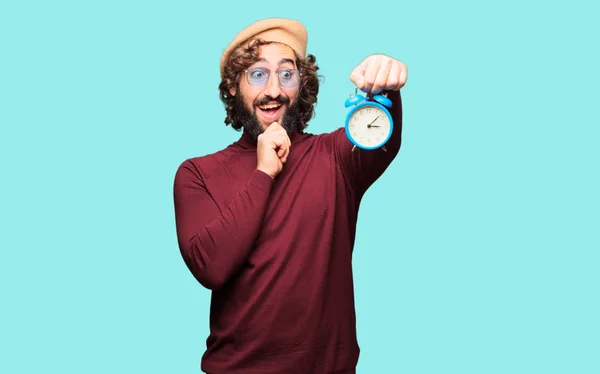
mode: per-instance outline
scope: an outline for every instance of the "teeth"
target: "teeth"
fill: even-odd
[[[281,105],[277,104],[273,104],[269,105],[259,106],[259,108],[264,109],[270,109],[277,108]]]

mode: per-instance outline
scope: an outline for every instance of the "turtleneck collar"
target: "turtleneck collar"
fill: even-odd
[[[257,143],[247,132],[242,130],[243,131],[241,136],[237,142],[241,147],[248,149],[256,149],[257,145]],[[300,132],[296,131],[291,134],[290,135],[290,139],[293,143],[296,138],[298,137],[299,133]]]

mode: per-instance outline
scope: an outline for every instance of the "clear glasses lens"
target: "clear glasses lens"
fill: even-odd
[[[279,82],[282,87],[288,88],[292,88],[297,87],[300,81],[300,75],[297,69],[282,69],[277,71]],[[256,68],[251,68],[246,71],[247,79],[249,84],[255,86],[264,86],[268,81],[270,74],[270,70],[265,68],[258,67]]]

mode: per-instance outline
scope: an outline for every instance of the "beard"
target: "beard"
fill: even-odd
[[[262,99],[257,99],[254,103],[253,111],[246,106],[243,95],[240,93],[234,97],[232,119],[234,124],[241,124],[245,132],[249,134],[254,141],[257,141],[258,136],[265,131],[260,125],[256,113],[256,106],[268,103],[274,101],[282,105],[289,104],[289,98],[281,95],[276,98],[266,97]],[[287,132],[289,135],[298,130],[301,119],[299,105],[299,101],[297,100],[286,109],[280,124]]]

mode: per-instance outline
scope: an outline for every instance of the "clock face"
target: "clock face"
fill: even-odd
[[[392,128],[391,120],[387,112],[375,105],[369,103],[361,106],[351,113],[346,129],[347,134],[354,144],[365,149],[373,149],[378,148],[385,144],[389,138]]]

